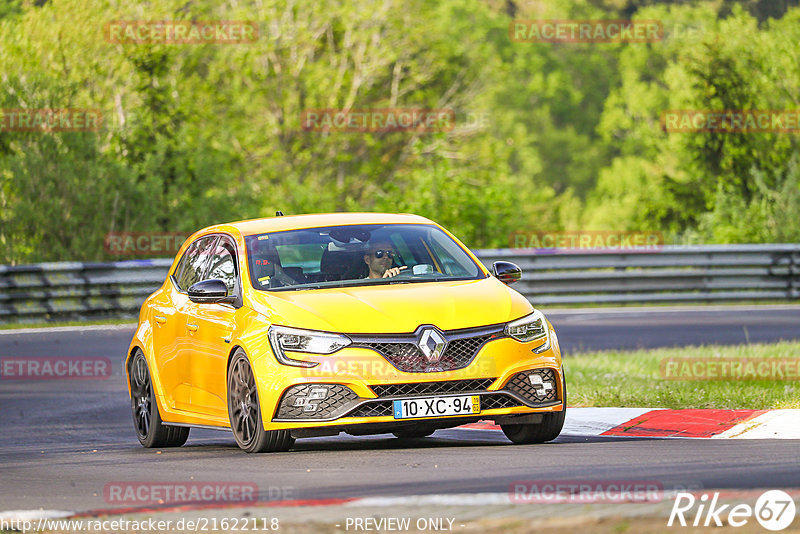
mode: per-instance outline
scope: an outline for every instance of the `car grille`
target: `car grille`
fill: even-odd
[[[503,394],[498,394],[494,395],[481,396],[481,411],[495,409],[517,407],[524,406],[522,403],[507,395]]]
[[[474,379],[434,382],[412,383],[377,385],[371,386],[371,389],[380,397],[405,396],[403,397],[449,394],[457,393],[480,392],[484,391],[497,379],[493,378],[488,378],[484,379]]]
[[[556,402],[558,398],[556,373],[551,369],[543,368],[518,373],[510,380],[503,389],[516,393],[523,398],[530,404],[540,404]],[[544,385],[534,386],[530,378],[531,375],[539,375]]]
[[[283,395],[275,418],[280,420],[305,419],[328,419],[338,417],[359,399],[356,393],[346,386],[335,384],[305,384],[291,387]],[[314,399],[312,393],[322,389],[326,391],[325,397],[321,399]]]
[[[379,353],[396,368],[403,372],[415,373],[448,371],[464,368],[470,364],[484,344],[503,335],[503,326],[495,326],[440,332],[448,343],[438,362],[432,362],[427,359],[418,345],[422,330],[429,327],[419,327],[414,334],[397,336],[381,336],[349,335],[352,341],[352,347],[359,347],[371,349]]]
[[[389,416],[393,416],[393,405],[391,401],[383,401],[379,402],[373,402],[361,405],[348,416],[351,417],[366,417]]]

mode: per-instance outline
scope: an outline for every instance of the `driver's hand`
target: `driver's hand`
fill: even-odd
[[[403,270],[407,268],[407,266],[399,266],[401,267],[397,267],[391,268],[386,270],[382,277],[385,278],[389,277],[393,277],[399,274],[401,270]]]

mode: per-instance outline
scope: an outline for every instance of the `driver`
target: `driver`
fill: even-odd
[[[369,268],[369,273],[367,278],[384,278],[393,277],[397,275],[408,266],[391,267],[393,261],[397,254],[392,244],[388,241],[382,240],[370,243],[367,253],[363,257],[365,262]]]

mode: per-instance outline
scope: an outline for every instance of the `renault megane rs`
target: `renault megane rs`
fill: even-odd
[[[483,420],[494,420],[513,443],[539,443],[555,439],[562,429],[566,408],[566,389],[559,345],[555,332],[545,316],[508,285],[520,279],[521,271],[514,263],[495,262],[490,272],[459,240],[433,221],[414,215],[351,213],[278,217],[211,226],[193,234],[182,246],[162,286],[145,300],[125,364],[137,439],[146,447],[180,446],[186,441],[191,426],[231,430],[239,446],[247,452],[287,451],[297,438],[326,435],[391,433],[400,438],[425,437],[440,429]]]

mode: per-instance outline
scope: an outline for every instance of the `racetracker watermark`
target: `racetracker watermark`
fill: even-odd
[[[334,358],[327,356],[317,356],[313,359],[319,363],[315,366],[298,368],[301,376],[322,379],[330,378],[353,377],[373,380],[390,379],[398,379],[404,376],[399,370],[381,356],[375,354],[368,356],[349,356],[340,355]],[[419,372],[443,372],[458,365],[446,351],[437,361],[428,361],[422,355],[416,364]],[[492,358],[483,358],[470,364],[470,369],[482,376],[490,376],[496,372],[496,366]],[[292,357],[303,357],[302,353],[294,353]],[[311,361],[311,357],[302,359]],[[407,362],[406,365],[414,365]],[[359,349],[371,351],[370,349]]]
[[[672,357],[663,359],[660,363],[660,373],[662,378],[667,380],[800,380],[800,358],[712,358]]]
[[[103,121],[102,113],[98,110],[86,109],[60,108],[62,109],[40,108],[42,109],[0,109],[0,131],[11,132],[78,132],[97,131],[101,128]]]
[[[664,484],[659,481],[631,480],[537,480],[535,481],[516,481],[511,483],[509,487],[509,496],[512,503],[522,504],[533,503],[545,504],[564,503],[606,503],[639,502],[661,502],[665,496]]]
[[[467,111],[455,110],[455,127],[457,131],[463,131],[484,130],[490,127],[493,123],[493,113],[482,111]]]
[[[662,22],[657,20],[581,20],[567,19],[565,20],[515,20],[509,23],[509,36],[512,41],[532,43],[542,42],[553,43],[604,43],[615,42],[638,43],[657,42],[664,39],[664,27]]]
[[[112,232],[105,235],[104,248],[106,252],[112,255],[129,255],[146,256],[158,254],[174,256],[190,234],[175,232]]]
[[[106,23],[104,27],[105,40],[110,43],[119,44],[239,44],[252,43],[258,40],[259,30],[257,23],[252,21],[151,21],[136,20],[132,21],[111,21]]]
[[[106,357],[4,357],[0,359],[0,380],[71,380],[106,379],[110,377],[112,368],[110,359]]]
[[[451,109],[430,110],[411,108],[386,108],[384,109],[363,109],[357,110],[329,109],[307,110],[301,113],[301,127],[304,131],[323,132],[393,132],[404,131],[421,133],[442,132],[451,131],[455,125],[455,112]]]
[[[644,231],[633,232],[627,231],[579,230],[577,231],[537,231],[533,232],[519,231],[512,232],[509,237],[509,247],[513,249],[532,249],[537,253],[542,254],[579,251],[584,252],[656,252],[662,249],[664,244],[664,238],[662,232]]]
[[[116,506],[137,506],[159,504],[203,504],[248,503],[263,500],[276,501],[295,499],[295,488],[290,486],[271,486],[260,495],[259,488],[254,482],[205,482],[201,481],[181,482],[125,482],[112,482],[105,485],[103,493],[106,503]]]
[[[674,133],[800,133],[800,110],[668,110],[661,113],[661,124],[664,131]]]
[[[665,22],[665,39],[670,40],[674,40],[695,41],[700,39],[708,33],[705,24],[702,22],[685,23],[675,22]]]

